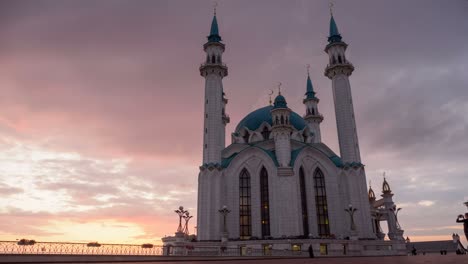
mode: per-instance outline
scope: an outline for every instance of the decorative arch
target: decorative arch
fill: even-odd
[[[268,173],[264,166],[261,170],[260,173],[260,185],[261,217],[261,224],[262,238],[264,238],[270,236],[270,223],[269,206],[270,208],[269,201],[269,192],[268,177]]]
[[[308,211],[307,208],[307,195],[306,190],[305,175],[303,167],[301,166],[299,170],[300,193],[301,199],[301,213],[303,229],[303,236],[308,237],[309,235]]]
[[[244,168],[241,172],[239,176],[239,223],[240,239],[248,239],[252,236],[251,209],[251,178],[249,172]]]
[[[330,235],[330,229],[328,213],[328,206],[326,192],[325,180],[323,172],[318,168],[314,172],[313,180],[314,179],[315,198],[317,215],[318,232],[319,236],[325,236],[325,237]]]

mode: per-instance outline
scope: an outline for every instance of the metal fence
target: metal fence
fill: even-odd
[[[141,245],[125,244],[110,244],[88,243],[51,242],[34,242],[34,244],[22,244],[17,241],[0,241],[0,254],[59,254],[64,255],[68,254],[73,255],[163,255],[164,250],[163,246],[155,245],[151,247]]]
[[[115,255],[168,256],[302,256],[308,252],[301,251],[272,249],[261,249],[245,247],[227,247],[205,246],[194,246],[193,244],[184,246],[167,246],[146,244],[142,245],[130,244],[101,244],[96,242],[92,243],[47,242],[36,242],[29,244],[20,243],[17,241],[0,241],[0,254],[31,254],[54,255]]]

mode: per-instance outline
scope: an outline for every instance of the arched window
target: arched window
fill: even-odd
[[[342,59],[340,55],[339,54],[338,59],[339,63],[341,64],[342,63]]]
[[[284,118],[282,114],[280,120],[281,120],[281,124],[284,124]]]
[[[240,232],[240,239],[249,239],[252,233],[251,222],[251,191],[250,176],[247,170],[243,169],[240,174],[239,179],[239,200]]]
[[[305,176],[303,168],[301,167],[299,171],[300,188],[301,202],[301,210],[303,229],[303,235],[307,237],[308,237],[309,233],[308,215],[307,204],[307,198],[305,180]]]
[[[215,63],[215,56],[213,54],[211,62],[214,63]]]
[[[277,126],[279,123],[279,121],[278,116],[276,116],[275,123]]]
[[[317,168],[314,174],[314,181],[315,195],[317,215],[318,227],[318,232],[320,236],[329,236],[330,234],[328,214],[327,198],[326,193],[325,181],[324,176],[321,170]]]
[[[245,133],[243,137],[245,143],[248,143],[249,137],[250,135],[248,131],[245,131]]]
[[[221,56],[218,55],[217,58],[217,63],[221,63]]]
[[[312,108],[312,115],[315,115],[315,110],[316,109]]]
[[[269,210],[269,198],[268,179],[268,175],[267,170],[263,167],[260,173],[260,185],[261,207],[261,220],[262,234],[262,238],[264,238],[268,236],[270,236],[270,231]]]
[[[285,124],[289,124],[289,120],[287,116],[285,119]]]
[[[262,135],[264,139],[264,140],[268,140],[270,135],[270,132],[267,126],[265,126],[262,131]]]

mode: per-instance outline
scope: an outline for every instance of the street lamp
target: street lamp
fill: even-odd
[[[350,215],[351,223],[351,230],[354,231],[356,230],[356,228],[354,220],[354,213],[359,209],[357,209],[352,206],[352,204],[349,204],[348,208],[347,209],[343,209]]]
[[[189,231],[188,224],[189,220],[194,216],[191,216],[189,212],[187,211],[186,210],[185,215],[181,216],[183,217],[185,221],[185,225],[184,230],[183,232],[187,235],[189,235]]]
[[[397,219],[398,213],[402,208],[396,208],[396,206],[392,207],[394,208],[390,208],[390,211],[394,214],[396,223],[397,229],[401,229],[401,227],[398,221],[398,217]]]
[[[232,211],[228,210],[226,205],[225,205],[222,207],[223,208],[217,211],[223,216],[223,230],[224,234],[227,234],[227,228],[226,219],[227,215]]]
[[[183,206],[179,206],[179,209],[174,211],[174,212],[178,214],[179,218],[179,225],[177,229],[177,232],[183,233],[184,232],[184,228],[182,226],[182,219],[186,213],[189,211],[184,210],[184,208]]]

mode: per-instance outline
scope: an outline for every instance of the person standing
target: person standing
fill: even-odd
[[[459,215],[456,221],[458,223],[463,223],[464,225],[464,231],[466,239],[468,240],[468,213],[465,213],[465,217],[462,216],[464,215]]]
[[[314,258],[314,256],[312,244],[310,244],[308,248],[309,253],[309,257],[312,258]]]

